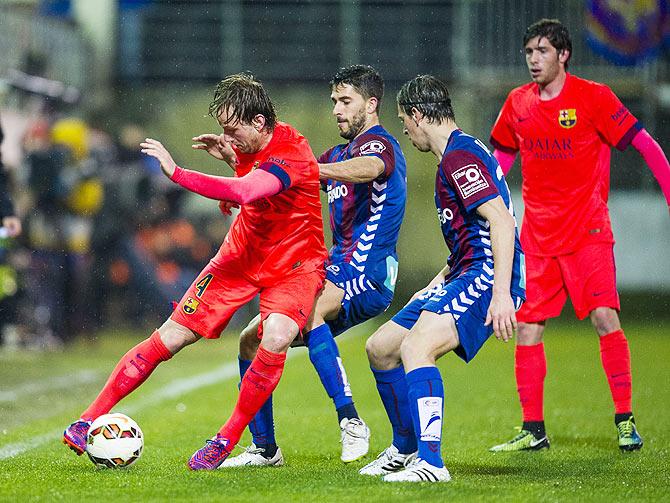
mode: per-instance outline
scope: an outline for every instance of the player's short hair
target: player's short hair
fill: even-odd
[[[277,121],[276,111],[272,102],[263,86],[251,73],[244,72],[231,75],[219,82],[216,87],[213,100],[209,106],[209,114],[216,119],[224,107],[229,108],[230,115],[229,119],[235,122],[251,123],[253,118],[259,114],[264,115],[266,122],[266,126],[269,130],[273,129]]]
[[[334,74],[329,83],[332,88],[342,85],[349,85],[353,88],[367,100],[372,97],[376,98],[378,103],[377,108],[377,113],[379,113],[380,106],[384,93],[384,81],[376,69],[368,65],[361,65],[357,64],[341,68]]]
[[[543,18],[530,25],[526,30],[523,39],[524,48],[528,42],[535,37],[546,38],[557,51],[559,53],[565,50],[569,51],[568,58],[565,63],[565,69],[567,69],[569,60],[572,54],[572,41],[568,29],[557,19],[549,19]]]
[[[399,91],[397,95],[397,103],[401,110],[407,115],[411,115],[412,108],[416,108],[420,112],[427,118],[429,123],[436,121],[441,122],[448,119],[455,122],[455,116],[448,90],[447,85],[435,76],[425,74],[418,76],[404,84]]]

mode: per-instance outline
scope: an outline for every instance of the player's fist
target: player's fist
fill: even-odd
[[[232,216],[232,208],[238,208],[241,206],[237,203],[235,203],[231,201],[227,201],[221,200],[223,201],[219,201],[219,208],[222,214],[230,216]]]
[[[161,168],[164,173],[168,178],[172,178],[176,168],[176,164],[170,154],[160,142],[151,138],[147,138],[144,142],[140,143],[141,148],[142,146],[141,152],[155,158],[160,162]]]
[[[192,149],[203,150],[218,159],[226,162],[234,169],[237,163],[237,157],[231,145],[225,141],[224,135],[208,134],[203,134],[193,137],[192,140],[197,143],[192,145]]]

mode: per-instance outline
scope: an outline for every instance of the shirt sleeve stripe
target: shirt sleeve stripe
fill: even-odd
[[[257,168],[266,171],[274,175],[281,181],[282,185],[282,190],[287,190],[291,185],[291,181],[290,177],[286,171],[278,165],[274,163],[267,162],[262,164]]]
[[[638,121],[633,125],[629,129],[623,136],[616,145],[616,148],[621,151],[625,150],[637,134],[642,128],[642,124]]]
[[[494,192],[496,193],[491,193],[487,195],[467,206],[466,207],[466,211],[470,212],[471,211],[475,208],[479,207],[480,206],[486,202],[495,198],[499,196],[499,192]]]
[[[511,147],[508,147],[503,145],[496,140],[491,135],[490,140],[491,146],[492,144],[494,148],[506,153],[512,154],[516,154],[517,150]]]

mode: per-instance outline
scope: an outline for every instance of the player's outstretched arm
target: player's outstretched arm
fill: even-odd
[[[263,170],[255,170],[243,177],[238,178],[214,176],[178,167],[167,150],[159,141],[147,138],[141,145],[142,152],[155,158],[161,163],[161,169],[172,181],[191,191],[208,198],[223,201],[228,201],[239,204],[244,204],[276,194],[282,190],[282,182],[275,175]]]
[[[168,178],[172,178],[175,172],[176,164],[168,150],[158,141],[147,137],[144,142],[140,143],[141,148],[141,152],[153,157],[159,161],[162,171]]]
[[[493,324],[494,333],[497,338],[506,342],[512,338],[517,326],[514,303],[510,294],[510,288],[514,255],[515,235],[515,225],[514,220],[501,197],[498,196],[480,205],[477,209],[478,214],[487,220],[490,225],[491,242],[494,264],[494,282],[492,298],[487,314],[486,325]]]
[[[515,161],[517,154],[516,152],[506,152],[496,148],[493,152],[493,156],[497,159],[505,176],[509,173]]]
[[[632,140],[632,146],[639,151],[658,182],[666,199],[669,208],[670,210],[670,164],[666,156],[658,143],[645,129],[641,129]]]
[[[192,148],[198,150],[203,150],[217,159],[224,161],[235,171],[238,161],[236,154],[231,145],[227,142],[226,142],[223,134],[218,135],[209,133],[211,134],[203,134],[193,137],[192,140],[197,143],[192,145]]]
[[[362,183],[369,182],[377,178],[384,170],[384,162],[379,157],[371,156],[362,156],[335,163],[319,163],[319,173],[321,179],[328,179],[353,183]]]

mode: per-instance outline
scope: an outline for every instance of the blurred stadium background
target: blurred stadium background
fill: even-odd
[[[163,178],[157,165],[139,153],[137,143],[147,135],[162,140],[184,165],[222,174],[221,166],[190,149],[192,135],[217,130],[216,122],[205,116],[214,84],[227,74],[249,69],[267,84],[283,119],[294,124],[307,136],[317,154],[339,140],[330,111],[328,80],[338,67],[354,63],[373,64],[388,82],[382,122],[394,134],[402,136],[394,107],[394,93],[404,81],[420,73],[433,73],[449,81],[460,126],[485,140],[508,90],[529,80],[520,48],[524,28],[539,17],[558,17],[570,28],[574,42],[573,73],[609,84],[669,153],[670,147],[670,77],[666,43],[669,36],[666,2],[544,1],[519,0],[385,1],[361,0],[219,0],[0,0],[0,119],[5,135],[2,160],[11,177],[13,196],[25,228],[21,238],[1,241],[0,288],[1,333],[4,346],[53,347],[80,337],[93,337],[101,328],[155,326],[170,312],[170,301],[178,298],[224,236],[229,222],[219,214],[216,204],[178,190]],[[610,204],[617,242],[615,249],[624,320],[653,320],[666,333],[670,317],[669,226],[667,207],[653,177],[635,150],[613,154]],[[433,197],[434,161],[401,141],[408,160],[409,202],[400,242],[401,267],[395,303],[402,303],[443,265],[446,253],[434,219]],[[518,213],[522,211],[517,166],[510,178]],[[593,13],[611,8],[604,21]],[[239,324],[251,316],[252,308],[238,317]],[[563,316],[575,316],[568,307]]]

